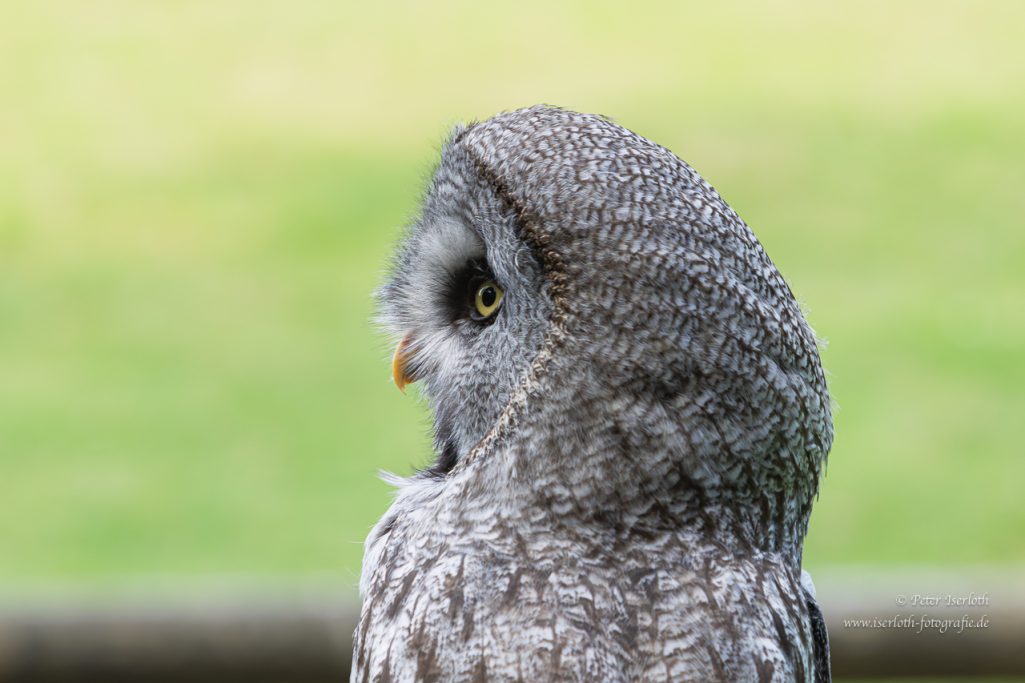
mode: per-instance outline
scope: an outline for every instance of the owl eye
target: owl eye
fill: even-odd
[[[473,305],[471,312],[471,317],[478,321],[483,321],[491,319],[500,307],[504,293],[501,287],[491,279],[476,282]]]

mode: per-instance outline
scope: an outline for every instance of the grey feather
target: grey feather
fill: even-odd
[[[820,681],[829,678],[817,644],[825,635],[813,596],[802,587],[801,547],[833,432],[829,397],[814,336],[788,286],[748,227],[697,173],[672,153],[602,117],[536,106],[456,129],[445,146],[421,212],[398,252],[390,279],[379,292],[381,318],[394,333],[413,335],[411,366],[433,410],[438,464],[400,483],[395,502],[368,537],[360,588],[364,603],[355,641],[352,681]],[[460,274],[468,262],[484,263],[506,294],[490,325],[459,314]]]

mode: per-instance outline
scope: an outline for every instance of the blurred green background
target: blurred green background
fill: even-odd
[[[440,143],[453,123],[541,101],[604,114],[673,150],[697,168],[752,226],[804,304],[820,336],[837,408],[835,445],[805,551],[808,567],[1022,566],[1025,561],[1025,96],[1025,3],[702,3],[486,3],[111,2],[0,2],[0,587],[110,587],[141,581],[242,577],[356,584],[363,537],[390,500],[378,468],[406,474],[430,458],[424,407],[390,385],[386,342],[370,326],[372,288],[380,281],[390,248],[411,216]]]

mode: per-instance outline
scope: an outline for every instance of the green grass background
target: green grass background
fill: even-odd
[[[456,122],[540,101],[601,113],[671,148],[705,175],[754,229],[805,305],[826,346],[824,356],[837,406],[835,444],[806,547],[811,569],[841,565],[958,567],[1025,564],[1025,91],[1024,4],[1018,2],[706,3],[524,3],[154,2],[14,2],[0,6],[0,585],[109,586],[158,577],[322,577],[349,586],[357,575],[363,537],[390,500],[377,469],[407,473],[429,459],[424,407],[391,386],[385,342],[370,328],[370,294],[418,197],[446,130]]]

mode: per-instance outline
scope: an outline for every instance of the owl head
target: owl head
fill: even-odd
[[[656,499],[663,505],[724,505],[774,530],[782,543],[802,535],[822,463],[833,439],[829,398],[814,336],[789,288],[749,228],[693,169],[667,150],[602,117],[535,106],[455,129],[445,145],[419,214],[398,250],[388,282],[379,290],[380,317],[396,337],[394,372],[397,383],[419,382],[433,412],[437,460],[419,476],[444,481],[482,459],[509,457],[509,468],[529,486],[543,481],[551,501],[563,490],[580,514]]]

